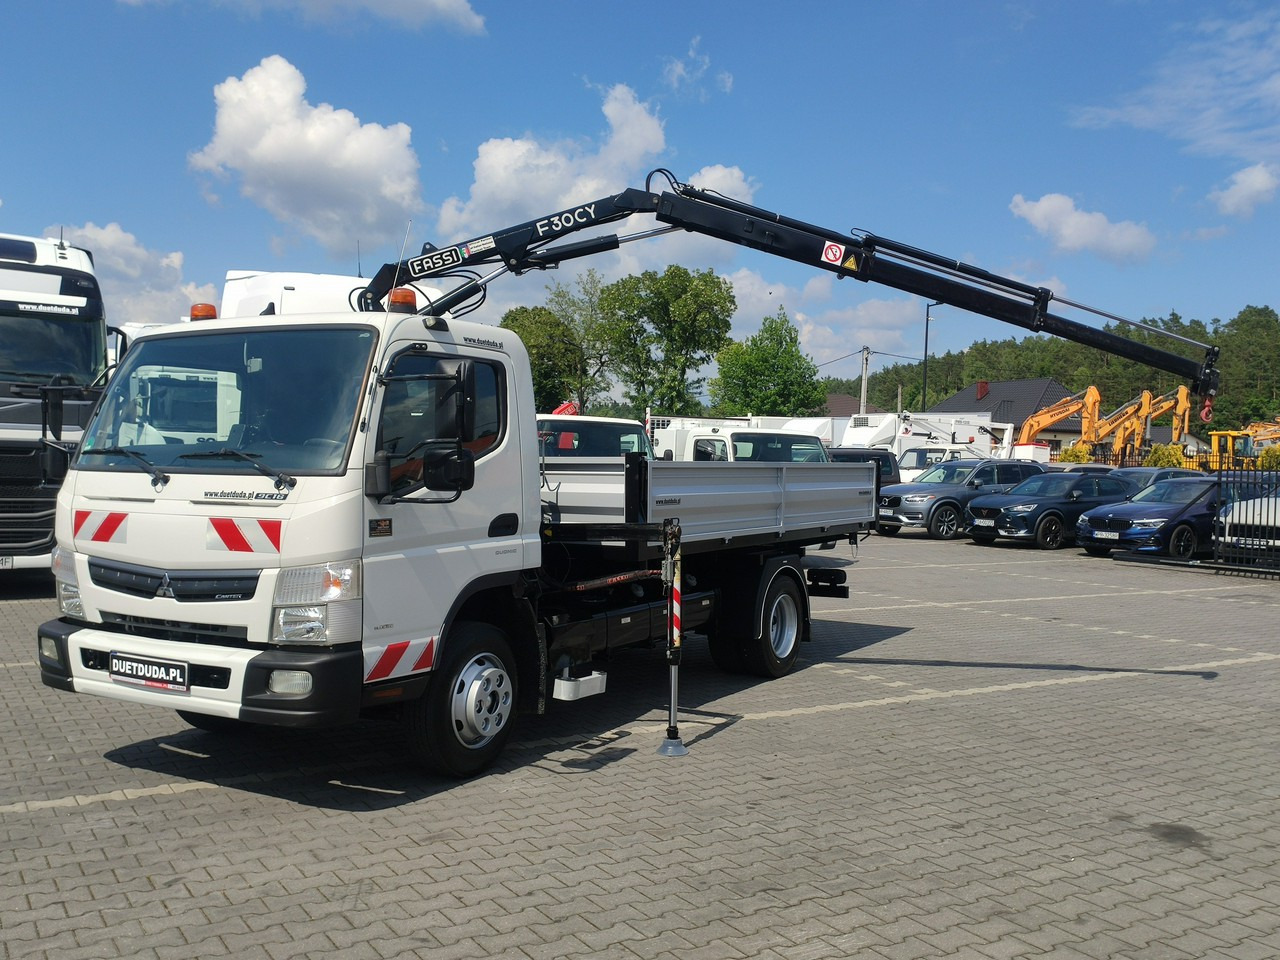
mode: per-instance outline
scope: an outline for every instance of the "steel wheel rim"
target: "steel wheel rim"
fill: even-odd
[[[459,673],[454,683],[451,701],[451,714],[455,734],[462,745],[472,749],[482,747],[501,731],[510,718],[512,706],[512,682],[501,662],[491,654],[480,654],[473,658]]]
[[[770,611],[769,631],[771,647],[775,656],[780,660],[785,660],[791,653],[796,643],[799,630],[799,613],[794,598],[788,593],[781,593],[775,600]]]

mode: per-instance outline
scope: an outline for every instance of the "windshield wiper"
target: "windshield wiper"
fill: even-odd
[[[259,454],[249,454],[230,448],[225,447],[218,450],[189,453],[179,455],[179,459],[240,459],[250,464],[257,471],[267,477],[273,479],[277,490],[287,487],[291,489],[296,485],[296,479],[280,471],[274,470],[258,462]]]
[[[88,455],[116,455],[125,456],[137,464],[152,477],[153,483],[158,484],[167,484],[170,479],[169,475],[163,472],[143,455],[135,451],[118,446],[111,446],[99,448],[86,448],[81,450],[81,456]]]

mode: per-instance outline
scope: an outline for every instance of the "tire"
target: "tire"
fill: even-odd
[[[973,542],[978,545],[985,546],[993,545],[997,539],[995,535],[984,533],[971,533],[970,536]]]
[[[937,506],[934,510],[928,525],[928,533],[932,538],[942,540],[954,540],[962,534],[962,518],[958,507],[953,504],[945,503]]]
[[[1088,555],[1096,557],[1108,557],[1111,551],[1110,547],[1090,545],[1083,548]]]
[[[896,536],[900,531],[900,526],[883,524],[877,524],[876,530],[878,534],[886,536]]]
[[[1198,538],[1193,528],[1186,524],[1181,524],[1172,531],[1169,539],[1168,552],[1170,556],[1176,559],[1188,560],[1193,558],[1199,548]]]
[[[791,671],[796,659],[803,630],[804,604],[802,590],[790,576],[781,572],[774,577],[767,590],[760,625],[760,636],[748,639],[743,648],[745,664],[750,673],[772,679],[779,678]]]
[[[413,759],[435,773],[456,778],[472,777],[490,765],[500,755],[514,727],[517,696],[514,656],[504,632],[489,624],[465,622],[457,624],[445,640],[443,657],[422,697],[405,706],[404,723],[408,749]]]
[[[1051,514],[1042,518],[1037,525],[1035,532],[1035,540],[1040,549],[1053,550],[1061,548],[1065,542],[1065,533],[1063,521],[1059,516]]]

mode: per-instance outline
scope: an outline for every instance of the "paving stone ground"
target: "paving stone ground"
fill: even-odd
[[[35,625],[54,614],[48,579],[8,573],[0,597],[0,958],[474,958],[696,960],[767,958],[1154,960],[1269,960],[1280,955],[1280,629],[1280,583],[1032,549],[935,542],[906,533],[818,559],[849,566],[851,599],[815,599],[815,634],[794,674],[767,684],[719,674],[694,638],[681,673],[680,732],[691,754],[675,760],[656,753],[666,731],[667,670],[659,653],[637,651],[609,663],[609,693],[522,722],[514,745],[491,773],[463,784],[428,778],[401,760],[397,728],[372,721],[332,735],[288,733],[231,741],[190,729],[176,715],[44,689],[33,664]]]

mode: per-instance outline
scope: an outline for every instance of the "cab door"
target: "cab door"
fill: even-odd
[[[455,601],[481,586],[512,579],[525,567],[525,539],[537,537],[537,530],[524,530],[522,442],[510,416],[509,376],[502,357],[463,357],[433,344],[414,344],[392,356],[381,377],[368,444],[370,463],[386,455],[391,495],[377,499],[366,496],[365,563],[365,681],[387,680],[430,669],[438,656],[438,636]],[[474,460],[474,477],[466,489],[450,488],[432,473],[441,451],[457,453],[460,447]],[[459,381],[453,377],[464,359],[473,366],[475,395],[458,404]]]

